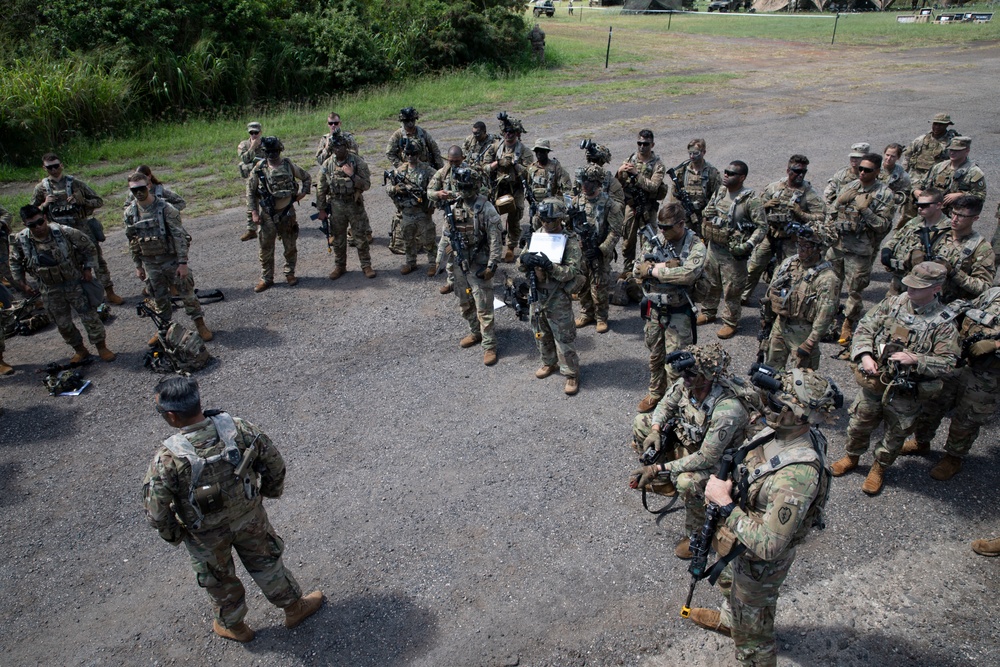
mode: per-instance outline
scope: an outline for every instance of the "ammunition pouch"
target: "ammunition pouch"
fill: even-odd
[[[200,486],[195,489],[193,493],[194,501],[202,514],[206,515],[218,512],[225,508],[225,503],[220,485],[216,483],[211,485]]]
[[[860,364],[851,363],[852,369],[857,384],[863,389],[873,393],[881,394],[886,390],[886,385],[882,382],[880,373],[869,375],[862,371]]]
[[[738,539],[734,532],[725,525],[721,523],[717,528],[713,538],[712,545],[717,554],[720,559],[728,555],[736,544],[738,544]]]

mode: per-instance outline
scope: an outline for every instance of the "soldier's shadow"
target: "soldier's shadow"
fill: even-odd
[[[826,627],[792,626],[780,624],[780,618],[776,628],[780,656],[791,660],[792,664],[809,665],[836,665],[840,667],[866,667],[880,664],[885,665],[922,667],[932,665],[936,667],[970,667],[981,664],[957,655],[955,650],[938,650],[932,647],[916,645],[911,639],[869,631],[861,632],[849,627]],[[932,641],[933,637],[926,637],[927,642]]]
[[[437,619],[430,610],[417,606],[407,595],[390,593],[378,595],[365,595],[341,600],[327,601],[317,613],[294,630],[296,648],[289,647],[289,634],[285,628],[278,626],[258,629],[256,641],[246,645],[247,650],[253,653],[297,654],[307,650],[315,656],[315,664],[360,667],[381,667],[385,665],[403,665],[415,661],[435,645],[437,634]]]
[[[982,519],[992,513],[991,506],[986,499],[992,498],[1000,479],[1000,452],[995,448],[980,454],[973,453],[965,457],[962,470],[949,480],[939,481],[929,477],[930,470],[945,454],[936,447],[929,455],[900,457],[894,462],[895,475],[886,482],[912,493],[923,495],[950,506],[952,512],[970,519]]]

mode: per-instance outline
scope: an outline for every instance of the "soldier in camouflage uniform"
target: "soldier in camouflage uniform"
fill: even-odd
[[[912,189],[912,182],[908,174],[898,162],[902,156],[905,149],[901,144],[891,143],[884,148],[882,169],[879,178],[893,192],[898,217],[895,228],[899,229],[907,220],[903,214],[907,207]]]
[[[892,192],[877,178],[881,165],[881,155],[870,153],[861,158],[858,168],[858,178],[846,184],[837,193],[827,210],[827,228],[837,237],[825,256],[832,264],[848,293],[845,309],[845,318],[840,334],[840,344],[845,345],[850,341],[853,331],[863,312],[863,291],[870,283],[874,253],[881,240],[891,227],[895,206]]]
[[[625,210],[625,193],[621,182],[608,170],[604,169],[604,165],[609,164],[612,158],[610,150],[604,146],[587,140],[584,144],[585,152],[585,158],[588,165],[592,164],[602,168],[604,175],[602,181],[602,190],[618,203]],[[582,171],[578,169],[578,176],[575,180],[574,186],[582,188]]]
[[[860,142],[852,145],[851,151],[849,155],[849,165],[837,171],[834,175],[828,182],[824,190],[824,200],[828,207],[835,203],[838,193],[849,183],[858,178],[858,169],[861,160],[866,154],[870,153],[870,144],[864,142]]]
[[[238,157],[238,168],[241,176],[245,179],[249,179],[251,172],[256,164],[264,160],[266,155],[262,145],[262,126],[258,121],[248,123],[247,128],[249,138],[240,142],[237,149]],[[251,213],[247,211],[246,230],[239,240],[243,242],[257,238],[257,226],[254,222]]]
[[[720,171],[705,160],[707,146],[704,138],[696,138],[688,142],[687,149],[689,158],[675,168],[675,175],[683,190],[688,194],[695,213],[695,219],[690,221],[691,229],[701,236],[701,227],[702,213],[711,198],[722,186],[722,179]],[[675,199],[678,193],[674,193]]]
[[[182,225],[180,214],[174,207],[162,199],[153,195],[146,176],[138,172],[128,178],[129,189],[135,200],[124,210],[124,224],[130,252],[139,279],[146,282],[149,294],[153,298],[158,315],[168,322],[172,317],[172,305],[170,288],[174,287],[182,299],[186,312],[192,319],[202,340],[211,341],[214,335],[204,323],[204,314],[195,292],[193,275],[188,268],[188,236]]]
[[[639,231],[647,225],[653,224],[657,219],[657,211],[660,201],[666,197],[669,188],[664,182],[666,167],[652,149],[655,145],[653,130],[641,129],[637,138],[637,152],[631,154],[618,169],[616,177],[623,186],[626,202],[622,251],[623,257],[623,278],[632,272],[635,263]]]
[[[480,191],[480,181],[476,171],[466,168],[455,169],[454,177],[461,196],[453,205],[453,213],[464,250],[465,266],[457,262],[455,247],[458,241],[451,237],[451,230],[446,226],[439,248],[438,267],[444,267],[446,261],[456,266],[454,276],[455,288],[463,318],[469,323],[470,333],[461,339],[460,346],[467,349],[480,342],[484,353],[484,365],[491,366],[497,363],[497,342],[494,330],[494,301],[493,278],[502,250],[502,232],[499,213]]]
[[[695,313],[689,292],[703,272],[706,254],[705,244],[691,231],[685,228],[686,214],[678,202],[671,202],[661,207],[657,217],[658,232],[656,239],[676,257],[665,262],[646,260],[636,263],[633,272],[635,278],[641,280],[644,297],[642,316],[646,321],[644,328],[644,341],[650,352],[649,366],[650,370],[649,392],[638,404],[638,412],[648,412],[653,410],[668,388],[665,360],[668,354],[695,342]],[[653,254],[656,246],[644,237],[641,249],[641,258]]]
[[[359,154],[359,147],[353,135],[343,130],[340,115],[332,111],[327,120],[329,131],[326,135],[322,136],[317,146],[315,156],[317,164],[321,166],[334,154],[334,148],[330,141],[331,137],[336,134],[342,135],[347,141],[349,151],[354,154]]]
[[[490,163],[494,161],[496,143],[501,140],[501,137],[488,133],[485,123],[477,120],[473,125],[473,131],[465,140],[461,148],[470,166],[480,170]]]
[[[507,213],[505,223],[506,246],[501,260],[507,263],[514,261],[514,248],[518,247],[521,236],[521,222],[525,212],[525,182],[527,178],[527,171],[532,161],[529,152],[520,139],[525,132],[521,121],[507,117],[502,124],[503,141],[497,143],[493,152],[493,161],[485,165],[484,169],[491,181],[492,202],[495,206],[501,197],[508,196],[513,197],[513,210]]]
[[[942,213],[943,203],[943,192],[935,188],[930,188],[921,192],[914,205],[917,216],[904,223],[886,243],[880,252],[881,263],[891,275],[891,280],[887,295],[894,296],[906,291],[901,281],[916,265],[928,258],[928,251],[933,259],[933,246],[951,232],[951,219]]]
[[[616,247],[622,235],[624,215],[621,205],[601,190],[605,170],[597,165],[591,165],[585,169],[583,176],[583,192],[573,200],[574,208],[585,213],[586,219],[585,228],[573,230],[592,240],[592,245],[583,249],[584,259],[581,267],[585,281],[578,291],[581,314],[575,321],[575,327],[580,328],[596,322],[596,332],[603,333],[608,332],[609,295],[611,280],[611,265],[617,255]]]
[[[986,182],[984,172],[968,158],[971,147],[971,138],[962,136],[953,138],[948,146],[949,159],[935,164],[920,185],[914,189],[914,196],[918,197],[923,189],[934,187],[945,193],[943,201],[945,215],[950,214],[951,208],[961,196],[970,195],[986,200]]]
[[[777,369],[785,369],[790,354],[794,356],[792,366],[818,370],[820,362],[820,340],[834,320],[838,308],[841,282],[828,260],[824,260],[823,255],[827,243],[821,232],[803,226],[796,234],[797,252],[784,260],[777,270],[764,298],[770,302],[767,309],[775,316],[767,342],[766,364]]]
[[[940,113],[935,115],[931,121],[931,132],[923,134],[912,141],[904,150],[903,165],[907,172],[914,187],[919,187],[924,181],[931,168],[936,164],[949,158],[947,148],[953,138],[960,134],[952,127],[953,123],[948,114]],[[912,207],[915,196],[909,202],[903,213],[903,218],[908,220],[917,215],[917,211]]]
[[[434,204],[443,210],[444,202],[454,202],[459,196],[459,189],[454,179],[454,170],[461,167],[470,168],[475,168],[465,161],[465,156],[461,147],[454,145],[448,149],[448,161],[446,165],[437,171],[431,179],[427,189],[428,197]],[[450,263],[446,263],[447,281],[438,291],[442,294],[447,294],[452,292],[454,288],[454,268]],[[437,273],[440,267],[433,263],[428,270],[428,275],[431,275],[431,267]],[[482,129],[485,133],[485,124]],[[477,122],[477,126],[483,124]]]
[[[0,281],[15,287],[15,282],[9,265],[10,251],[10,244],[12,215],[0,205]],[[9,310],[11,303],[5,302],[0,305],[0,343],[0,376],[10,375],[15,372],[13,368],[5,362],[3,356],[5,349],[5,330],[8,323]],[[0,291],[7,289],[0,285]]]
[[[565,195],[571,195],[572,184],[570,175],[557,159],[550,156],[551,146],[548,139],[538,139],[532,148],[536,158],[535,162],[528,166],[528,183],[536,202],[540,203],[545,199],[551,197],[561,198]]]
[[[385,149],[385,156],[395,170],[406,161],[404,150],[408,142],[415,143],[418,147],[419,160],[430,165],[435,170],[440,169],[444,164],[438,145],[428,132],[415,124],[420,115],[414,107],[408,107],[400,110],[398,118],[402,126],[390,136]],[[398,229],[402,219],[402,213],[398,209],[391,223],[389,249],[394,254],[405,254],[404,244]]]
[[[954,370],[960,352],[954,312],[940,302],[938,296],[946,277],[946,270],[939,263],[921,262],[903,280],[908,293],[885,299],[862,318],[855,333],[850,355],[856,366],[855,373],[860,389],[851,407],[846,455],[831,466],[835,477],[857,468],[861,455],[868,450],[871,433],[884,422],[885,431],[882,441],[875,450],[873,464],[861,489],[868,495],[876,495],[883,486],[885,469],[897,458],[907,435],[913,432],[918,416],[940,397],[944,378]]]
[[[232,551],[236,552],[245,568],[271,603],[285,610],[285,626],[292,629],[319,609],[325,597],[319,589],[303,597],[301,587],[283,563],[284,544],[270,523],[261,499],[281,497],[286,473],[283,457],[267,435],[251,423],[218,410],[203,411],[197,383],[188,377],[169,377],[155,387],[154,406],[169,425],[180,430],[159,446],[143,480],[143,504],[148,523],[171,545],[185,544],[200,587],[204,588],[212,600],[214,611],[213,632],[226,639],[248,643],[255,634],[243,620],[247,612],[244,588],[236,574]]]
[[[796,557],[796,548],[814,526],[821,526],[830,486],[830,470],[826,461],[827,441],[816,425],[833,420],[833,412],[842,406],[843,398],[835,384],[806,369],[796,369],[781,376],[782,389],[776,392],[760,392],[766,396],[765,413],[767,424],[775,430],[773,438],[750,450],[734,476],[740,483],[711,477],[705,488],[705,499],[719,507],[721,517],[715,539],[730,560],[718,581],[723,600],[720,610],[692,608],[688,617],[698,626],[732,637],[738,664],[748,667],[775,667],[778,661],[774,625],[779,592]]]
[[[690,544],[705,522],[705,507],[704,488],[711,474],[718,471],[723,454],[743,442],[754,409],[746,400],[744,388],[734,383],[728,370],[729,356],[718,342],[701,347],[693,346],[673,355],[672,366],[680,376],[652,413],[639,413],[633,421],[633,447],[641,457],[645,452],[660,452],[664,447],[674,451],[665,453],[665,463],[649,465],[632,473],[636,488],[643,489],[655,480],[668,477],[685,503],[684,537],[675,549],[675,555],[683,560],[692,558]]]
[[[745,305],[773,259],[776,267],[797,252],[795,237],[790,226],[794,224],[808,225],[814,229],[825,219],[825,205],[821,196],[805,178],[809,162],[806,156],[797,154],[790,157],[786,171],[786,178],[769,184],[760,195],[762,213],[767,225],[767,232],[762,242],[754,249],[747,266],[747,282],[741,296],[741,303]]]
[[[125,301],[115,293],[111,276],[100,245],[103,240],[103,230],[97,220],[92,217],[94,211],[103,206],[103,199],[84,183],[72,176],[64,173],[60,158],[51,152],[42,157],[42,163],[49,175],[40,182],[34,189],[31,203],[41,209],[49,222],[71,227],[85,234],[95,246],[97,254],[96,276],[105,289],[107,302],[114,305],[121,305]]]
[[[707,244],[707,256],[704,273],[708,288],[702,303],[703,311],[696,320],[699,325],[715,321],[721,298],[723,305],[720,315],[723,325],[716,334],[721,339],[729,339],[737,333],[741,312],[741,301],[747,278],[747,261],[753,251],[766,237],[767,228],[761,208],[761,202],[753,190],[743,186],[749,169],[744,162],[736,160],[730,163],[724,172],[723,185],[712,197],[703,212],[702,236]]]
[[[518,257],[517,268],[524,273],[535,272],[538,300],[530,304],[530,319],[542,365],[535,372],[536,378],[543,379],[558,371],[566,378],[564,393],[570,395],[578,394],[580,369],[579,359],[573,344],[576,336],[571,295],[581,270],[581,249],[579,239],[572,230],[564,230],[563,225],[568,213],[563,198],[549,197],[540,202],[538,214],[542,233],[566,236],[563,254],[558,263],[542,253],[524,252]]]
[[[544,63],[545,36],[544,32],[536,22],[528,35],[533,54],[540,64]]]
[[[353,231],[360,264],[366,278],[375,278],[377,273],[372,269],[368,238],[370,230],[362,194],[371,187],[371,179],[368,165],[360,156],[350,153],[347,141],[338,134],[330,139],[335,152],[321,168],[317,190],[317,200],[318,216],[321,221],[329,220],[335,266],[329,276],[330,280],[336,280],[346,272],[347,256],[347,230],[349,226]]]
[[[296,220],[295,204],[310,193],[311,177],[309,173],[280,155],[284,148],[278,137],[264,137],[261,143],[267,158],[255,166],[248,179],[246,192],[248,209],[255,225],[260,225],[260,248],[259,257],[262,269],[261,278],[254,288],[255,293],[264,291],[274,284],[274,254],[276,238],[280,238],[283,244],[285,264],[284,273],[287,284],[294,287],[298,282],[295,272],[297,260],[297,241],[299,226]],[[301,191],[296,184],[296,180],[301,181]]]
[[[186,208],[186,202],[183,197],[176,193],[166,186],[155,176],[147,165],[141,165],[136,168],[136,173],[140,173],[146,176],[150,191],[153,195],[162,199],[173,206],[179,212]],[[130,191],[125,198],[124,208],[128,208],[135,199],[133,194]]]
[[[419,148],[416,142],[407,141],[404,151],[407,161],[396,167],[395,174],[400,183],[390,183],[386,185],[386,191],[395,203],[402,216],[399,231],[403,242],[406,262],[400,270],[401,275],[407,275],[416,269],[418,252],[422,250],[427,254],[429,267],[428,276],[434,276],[438,272],[435,264],[436,238],[434,223],[431,216],[433,204],[428,198],[428,186],[435,173],[429,165],[419,161]]]
[[[45,222],[42,211],[33,204],[20,208],[20,215],[25,227],[15,237],[11,244],[10,267],[15,286],[22,292],[30,296],[37,292],[24,280],[29,274],[38,282],[42,299],[50,318],[56,325],[65,342],[75,350],[71,363],[79,363],[89,358],[90,354],[72,320],[72,311],[76,311],[90,340],[95,346],[101,359],[109,362],[115,360],[115,355],[106,345],[105,329],[94,305],[85,292],[82,283],[93,281],[97,257],[96,247],[87,235],[71,227]]]

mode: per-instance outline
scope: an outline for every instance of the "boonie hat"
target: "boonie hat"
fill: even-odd
[[[948,125],[953,125],[954,123],[952,122],[949,114],[940,113],[936,114],[930,122],[933,123],[940,123]]]
[[[925,261],[916,265],[907,276],[903,278],[901,282],[908,287],[919,288],[925,288],[942,285],[944,284],[947,274],[946,268],[942,265],[936,262]]]
[[[858,158],[862,157],[866,154],[871,152],[871,147],[869,143],[864,142],[860,142],[852,145],[851,150],[849,157],[854,158]]]
[[[952,139],[947,148],[950,150],[963,150],[971,148],[971,137],[965,136],[957,136]]]
[[[550,141],[546,139],[538,139],[535,143],[532,150],[540,150],[551,151]]]

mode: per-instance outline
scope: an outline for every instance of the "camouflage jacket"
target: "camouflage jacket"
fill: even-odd
[[[700,171],[695,171],[688,159],[675,172],[678,180],[689,195],[696,211],[702,211],[712,196],[722,185],[721,174],[717,168],[705,161]]]
[[[562,198],[564,194],[571,194],[572,186],[570,175],[557,159],[551,157],[544,167],[536,161],[528,166],[528,183],[532,190],[535,200],[539,202],[548,197],[555,197]]]
[[[386,191],[400,210],[409,210],[418,209],[424,212],[432,211],[432,206],[428,196],[429,185],[435,174],[434,170],[426,163],[420,162],[415,166],[411,167],[408,162],[404,162],[395,169],[397,175],[405,179],[403,183],[396,185],[390,182],[386,186]]]
[[[10,266],[10,251],[11,229],[12,215],[0,205],[0,279],[12,284],[15,282],[11,273]]]
[[[188,238],[182,224],[180,213],[171,205],[162,199],[156,198],[150,207],[143,207],[135,201],[125,209],[124,216],[125,231],[131,257],[136,268],[142,267],[145,261],[155,260],[162,261],[165,255],[181,263],[188,262]]]
[[[680,379],[674,382],[653,412],[651,424],[658,425],[666,437],[666,431],[671,430],[685,449],[694,452],[666,464],[671,473],[702,470],[716,470],[725,451],[736,446],[744,440],[751,415],[730,378],[723,376],[715,379],[707,396],[699,402]]]
[[[934,165],[923,180],[921,188],[923,190],[934,187],[946,193],[960,192],[972,195],[982,199],[986,199],[986,182],[984,173],[976,164],[967,159],[964,163],[957,168],[953,167],[950,160],[945,160]]]
[[[19,231],[11,243],[9,264],[15,283],[20,284],[24,282],[26,274],[32,276],[47,286],[59,286],[66,282],[75,282],[81,279],[83,270],[96,269],[98,262],[96,246],[86,234],[74,228],[53,223],[48,223],[50,234],[46,240],[40,240],[31,235],[30,230],[26,228]]]
[[[287,158],[282,158],[281,162],[278,167],[273,167],[265,160],[257,164],[252,171],[247,181],[246,187],[247,211],[256,211],[261,208],[266,195],[264,191],[264,186],[273,198],[274,211],[262,211],[270,215],[281,213],[283,209],[292,203],[299,192],[296,180],[301,181],[301,192],[307,195],[311,189],[311,176],[308,172],[294,164]]]
[[[537,268],[533,269],[538,279],[538,286],[540,290],[550,290],[561,289],[567,292],[571,291],[575,284],[577,276],[581,274],[582,251],[579,237],[570,230],[560,232],[567,237],[563,256],[559,263],[553,262],[551,270],[547,271]],[[523,252],[517,259],[517,269],[526,274],[530,269],[524,266],[521,259],[525,256]]]
[[[1000,373],[1000,354],[996,351],[990,354],[977,356],[969,354],[971,343],[979,339],[1000,339],[1000,287],[991,287],[973,301],[965,311],[960,329],[963,357],[972,373]]]
[[[482,142],[477,141],[474,135],[470,134],[465,140],[462,147],[466,162],[471,166],[480,169],[494,161],[496,149],[495,144],[502,138],[488,133]]]
[[[64,174],[60,179],[56,180],[46,177],[33,189],[32,204],[41,208],[49,222],[80,228],[96,209],[101,208],[105,202],[89,186],[72,176]],[[51,194],[57,199],[49,205],[44,203],[46,197]],[[71,196],[75,200],[71,203],[67,200]]]
[[[936,138],[929,132],[914,139],[905,150],[901,160],[914,185],[922,182],[925,175],[936,163],[949,158],[947,147],[953,138],[960,135],[954,128],[948,128],[942,137]]]
[[[752,189],[744,187],[734,195],[724,185],[717,190],[703,210],[702,235],[705,241],[729,249],[741,244],[749,243],[755,246],[760,244],[768,231],[761,207],[761,201]]]
[[[849,183],[858,179],[857,173],[849,166],[839,169],[828,182],[824,190],[823,197],[825,202],[828,206],[834,204],[840,191]]]
[[[782,239],[789,238],[788,224],[794,222],[812,225],[824,221],[826,209],[823,199],[807,180],[801,188],[792,188],[785,179],[771,183],[765,188],[760,196],[762,204],[762,216],[767,224],[768,234],[771,238]]]
[[[663,266],[656,268],[651,276],[641,275],[641,262],[636,262],[633,271],[634,276],[642,280],[642,287],[644,295],[657,306],[679,307],[687,304],[686,293],[703,274],[707,251],[704,242],[691,230],[686,230],[684,236],[672,244],[664,239],[661,233],[657,234],[662,244],[671,246],[680,259],[680,266]],[[653,244],[642,238],[641,256],[654,252]]]
[[[361,193],[368,190],[371,186],[371,179],[368,165],[359,155],[349,154],[343,163],[337,161],[336,156],[329,158],[321,168],[317,186],[316,201],[317,207],[321,210],[325,209],[333,200],[352,200],[361,204]],[[354,172],[350,177],[342,170],[345,164],[350,164]]]
[[[850,358],[857,363],[863,354],[870,354],[878,363],[884,347],[901,331],[905,331],[904,349],[917,357],[918,363],[914,368],[916,373],[924,379],[940,378],[951,373],[954,369],[959,356],[958,335],[954,312],[950,310],[937,299],[919,308],[913,306],[908,295],[904,294],[886,298],[862,317],[854,334]]]
[[[637,174],[633,175],[626,171],[618,170],[617,178],[622,185],[627,206],[634,208],[635,204],[634,196],[638,189],[645,192],[647,200],[647,212],[655,207],[654,202],[663,199],[667,193],[667,186],[663,183],[666,176],[666,168],[663,161],[652,151],[647,162],[640,162],[636,153],[631,154],[625,163],[635,164],[638,169]]]
[[[237,149],[239,160],[237,164],[242,178],[248,178],[254,164],[265,159],[266,154],[263,148],[259,143],[255,149],[251,150],[251,141],[249,138],[240,142]]]
[[[315,157],[317,164],[322,165],[334,154],[334,147],[329,143],[334,133],[330,133],[322,136],[317,146]],[[341,131],[337,133],[344,137],[347,141],[349,151],[355,155],[359,154],[359,146],[352,133]]]
[[[404,154],[405,139],[416,142],[419,148],[419,160],[428,164],[435,169],[439,169],[445,165],[438,146],[434,139],[423,128],[416,126],[413,136],[408,136],[403,128],[397,129],[391,136],[386,145],[385,156],[394,168],[407,161]]]
[[[458,233],[461,234],[469,263],[483,267],[491,264],[496,266],[499,262],[503,245],[501,219],[493,204],[489,202],[485,196],[480,194],[470,203],[460,196],[451,207]],[[449,246],[450,228],[446,224],[439,246],[439,258]]]
[[[827,229],[836,234],[837,239],[833,246],[839,250],[853,254],[864,256],[870,256],[890,229],[895,211],[895,201],[893,193],[881,182],[876,179],[870,186],[864,186],[859,179],[855,179],[841,189],[827,210]]]
[[[595,230],[595,236],[605,263],[610,264],[617,244],[624,234],[624,212],[621,205],[605,193],[601,192],[593,199],[588,199],[585,195],[581,194],[573,200],[573,205],[585,211],[587,218],[587,225]]]
[[[493,162],[483,164],[483,171],[492,178],[497,195],[520,193],[524,192],[523,181],[527,179],[527,171],[532,163],[532,154],[523,143],[519,141],[513,146],[509,146],[503,141],[498,141],[494,148],[493,161],[497,163],[495,167],[491,166]]]
[[[838,310],[841,281],[837,276],[829,262],[825,260],[814,266],[805,267],[797,255],[788,258],[779,266],[771,283],[768,287],[766,298],[770,300],[772,310],[776,316],[793,325],[811,324],[811,331],[807,339],[817,345],[832,322]]]
[[[898,162],[893,168],[892,172],[887,172],[884,167],[880,173],[879,178],[894,194],[895,202],[897,206],[903,204],[913,188],[912,181],[910,177]]]
[[[809,518],[817,518],[825,505],[830,475],[826,462],[826,440],[818,430],[814,428],[808,432],[790,440],[775,439],[750,451],[740,469],[740,477],[746,475],[748,486],[746,496],[725,521],[725,525],[747,549],[746,556],[752,560],[769,561],[779,560],[805,538],[813,523]]]
[[[459,197],[459,189],[454,180],[453,173],[454,168],[450,163],[446,163],[445,166],[435,172],[427,187],[428,197],[431,201],[437,202],[443,199],[453,201]],[[446,198],[439,197],[437,193],[441,191],[445,191],[454,194]],[[465,168],[469,168],[468,164],[464,162],[460,166]]]
[[[173,544],[180,542],[193,528],[199,513],[203,514],[198,530],[206,531],[234,522],[261,504],[261,497],[279,498],[283,491],[285,476],[285,465],[279,450],[261,430],[247,421],[234,417],[236,429],[235,442],[241,457],[256,437],[257,457],[251,468],[254,486],[259,483],[259,495],[247,499],[243,481],[233,475],[236,465],[226,460],[206,466],[198,480],[199,485],[216,483],[221,487],[221,508],[213,512],[204,512],[204,508],[194,508],[191,499],[191,465],[186,459],[174,455],[166,445],[161,445],[150,463],[143,482],[143,504],[147,520],[163,539]],[[206,459],[221,454],[226,445],[220,437],[212,417],[196,424],[182,428],[179,432],[194,448],[198,456]]]

